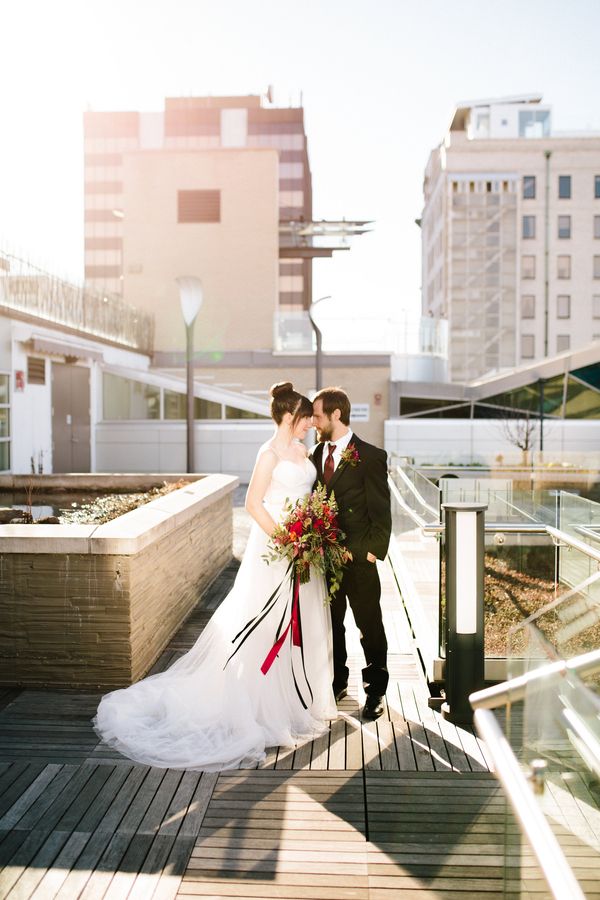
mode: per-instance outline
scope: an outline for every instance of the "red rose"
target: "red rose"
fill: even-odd
[[[303,525],[301,521],[297,521],[290,524],[289,528],[289,532],[299,537],[302,535]]]

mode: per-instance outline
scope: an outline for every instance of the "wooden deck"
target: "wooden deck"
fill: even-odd
[[[513,821],[507,818],[504,797],[490,771],[485,747],[470,729],[456,728],[427,707],[426,687],[390,568],[383,566],[385,622],[390,644],[390,685],[385,716],[375,723],[361,723],[362,688],[359,682],[361,663],[357,631],[350,629],[352,674],[349,694],[327,736],[292,750],[274,748],[261,768],[213,775],[137,766],[99,743],[90,725],[100,695],[80,692],[15,690],[0,692],[0,898],[86,898],[132,898],[160,900],[178,897],[293,898],[366,898],[378,900],[517,896],[519,886],[537,898],[548,896]],[[224,571],[153,669],[162,670],[192,645],[230,585],[236,570],[234,564]],[[598,869],[590,854],[590,839],[580,839],[575,847],[595,879]],[[504,841],[511,845],[511,869],[505,884]]]

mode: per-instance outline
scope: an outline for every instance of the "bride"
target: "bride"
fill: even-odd
[[[288,500],[293,502],[310,492],[317,473],[301,442],[311,427],[312,403],[286,382],[271,387],[271,414],[276,426],[274,437],[260,448],[247,492],[246,509],[254,520],[245,553],[234,584],[193,647],[169,669],[102,698],[93,725],[103,741],[134,761],[155,766],[209,771],[254,766],[264,759],[266,747],[291,746],[322,734],[337,714],[332,689],[332,651],[330,618],[324,578],[313,571],[310,582],[300,586],[302,649],[286,640],[266,675],[260,669],[273,644],[275,635],[291,590],[287,579],[275,608],[251,631],[233,655],[233,642],[247,623],[257,617],[286,574],[288,561],[266,562],[263,558],[268,542]],[[297,689],[292,667],[308,682],[309,692]],[[308,697],[306,705],[300,694]]]

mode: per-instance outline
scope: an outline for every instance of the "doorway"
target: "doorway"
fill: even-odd
[[[52,362],[52,421],[53,463],[52,468],[54,473],[81,472],[89,472],[91,460],[90,445],[90,369],[86,367]]]

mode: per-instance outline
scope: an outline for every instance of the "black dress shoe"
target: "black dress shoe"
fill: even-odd
[[[368,695],[362,712],[363,719],[374,720],[380,717],[384,711],[384,697],[376,695]]]
[[[347,687],[344,687],[335,692],[335,699],[336,703],[338,703],[346,697],[348,693],[348,691]]]

